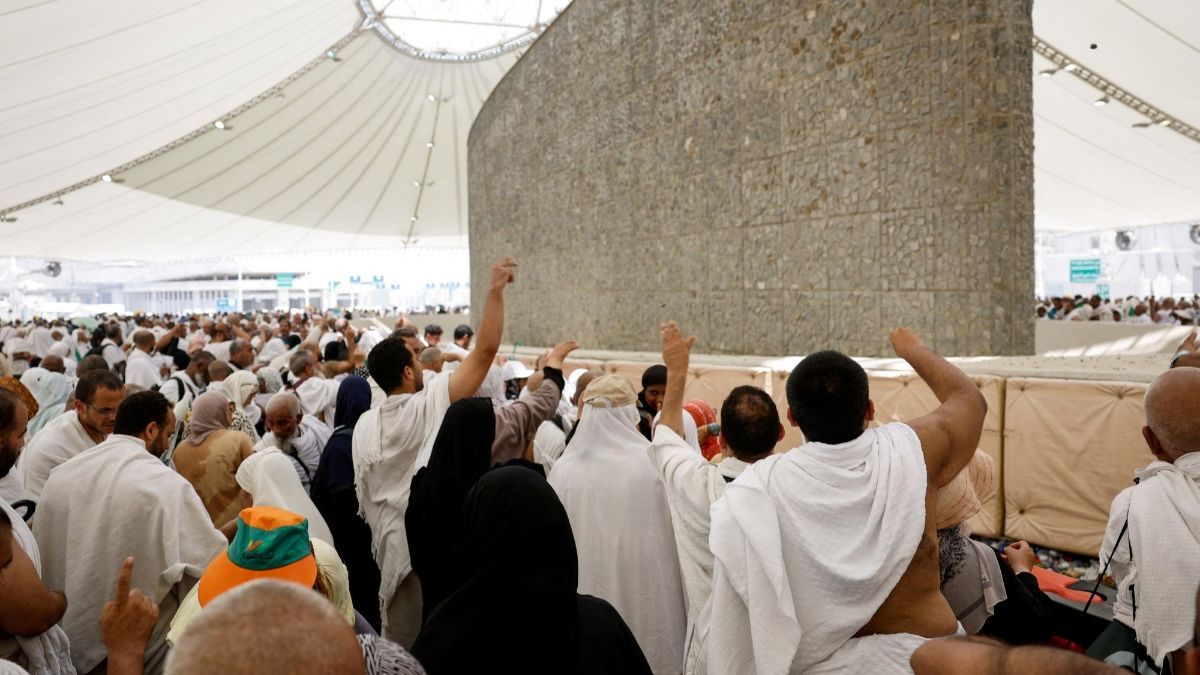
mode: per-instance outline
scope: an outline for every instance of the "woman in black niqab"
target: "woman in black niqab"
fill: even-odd
[[[478,672],[567,674],[571,673],[651,673],[635,638],[614,608],[604,600],[577,594],[578,559],[568,517],[555,492],[539,474],[522,466],[496,468],[477,480],[464,505],[462,527],[462,561],[469,580],[433,611],[411,650],[430,675]]]
[[[455,548],[460,545],[463,505],[476,481],[491,467],[491,449],[495,434],[495,417],[491,402],[480,397],[457,401],[448,408],[432,448],[428,465],[418,470],[412,479],[409,502],[405,515],[405,527],[412,567],[420,582],[422,595],[422,620],[427,619],[435,607],[466,581],[462,558]]]

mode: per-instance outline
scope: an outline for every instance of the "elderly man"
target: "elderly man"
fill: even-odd
[[[75,456],[105,440],[113,432],[118,408],[124,398],[124,387],[119,377],[106,368],[88,372],[81,376],[74,392],[74,409],[57,417],[41,429],[25,450],[22,465],[25,492],[35,501],[39,500],[44,485],[52,470]]]
[[[112,437],[60,465],[47,480],[34,522],[34,533],[43,558],[44,580],[53,587],[63,588],[70,603],[61,624],[71,638],[72,659],[78,672],[87,673],[103,663],[107,654],[100,630],[101,609],[113,593],[116,573],[130,555],[137,561],[131,583],[159,606],[159,618],[145,653],[146,672],[160,673],[166,653],[165,635],[179,603],[201,576],[203,569],[228,545],[224,536],[214,528],[204,506],[188,482],[160,461],[176,422],[170,405],[158,392],[141,392],[124,399],[118,411]]]
[[[362,675],[366,674],[363,653],[353,631],[328,600],[296,583],[272,580],[259,580],[247,583],[225,593],[211,602],[189,626],[170,656],[166,672],[173,675],[193,675],[199,673],[235,673],[249,670],[297,675]],[[415,668],[394,671],[416,675],[425,671]],[[247,664],[265,664],[252,667]]]
[[[125,382],[139,387],[145,390],[151,390],[162,384],[162,375],[160,369],[153,356],[156,341],[152,333],[146,330],[139,330],[132,335],[133,348],[127,357],[125,375]]]
[[[331,379],[326,379],[318,374],[319,361],[309,350],[301,348],[292,355],[288,363],[291,376],[291,382],[289,389],[297,398],[305,415],[310,416],[323,424],[330,425],[333,419],[333,410],[336,400],[339,383]]]
[[[687,618],[679,563],[666,492],[653,464],[647,460],[652,444],[638,432],[637,396],[630,382],[621,376],[610,375],[594,379],[581,396],[584,408],[571,441],[547,478],[564,505],[579,549],[579,592],[609,601],[626,621],[655,674],[678,673],[682,670]],[[613,551],[621,551],[619,558],[614,558]]]
[[[210,362],[206,370],[208,383],[206,390],[211,389],[213,385],[220,383],[233,374],[233,368],[225,361],[214,358]]]
[[[508,257],[493,266],[482,318],[479,343],[454,374],[440,376],[426,388],[418,358],[421,347],[419,339],[390,337],[379,343],[369,355],[370,374],[387,396],[383,403],[362,415],[355,427],[352,443],[355,480],[361,511],[372,532],[372,543],[381,572],[380,598],[384,637],[410,647],[420,627],[421,612],[420,585],[412,574],[404,519],[413,475],[427,460],[447,409],[457,400],[473,396],[482,383],[498,351],[503,330],[504,289],[515,280],[516,262]]]
[[[230,343],[230,356],[228,360],[229,364],[237,370],[249,369],[254,365],[256,356],[254,349],[250,341],[242,338],[237,338]]]
[[[36,541],[20,516],[4,501],[0,499],[0,589],[0,632],[12,636],[13,640],[0,640],[0,660],[24,661],[32,673],[73,674],[67,635],[56,625],[66,611],[67,601],[62,593],[48,590],[42,583],[39,550]],[[0,389],[0,478],[6,477],[13,467],[24,443],[28,411],[19,397],[8,390]]]
[[[421,366],[423,374],[423,383],[427,386],[432,382],[434,378],[442,374],[444,365],[443,355],[441,350],[433,345],[421,350],[418,360]]]
[[[178,371],[165,380],[159,390],[173,406],[183,401],[189,408],[191,403],[207,383],[207,372],[209,365],[216,359],[210,352],[200,351],[191,358],[186,369]]]
[[[760,460],[744,470],[712,507],[710,545],[714,558],[712,595],[695,636],[708,672],[907,673],[909,657],[926,639],[954,634],[959,627],[952,609],[940,592],[935,521],[937,492],[966,467],[978,444],[987,407],[973,380],[928,348],[913,331],[900,328],[889,336],[896,354],[909,363],[942,403],[936,411],[909,424],[893,423],[870,429],[874,416],[865,370],[850,358],[830,350],[806,356],[787,380],[788,420],[800,428],[808,442],[798,448]]]
[[[1136,472],[1136,484],[1119,493],[1113,501],[1101,553],[1118,585],[1113,622],[1089,649],[1089,654],[1120,666],[1129,666],[1135,657],[1126,647],[1133,639],[1144,648],[1157,669],[1174,652],[1192,644],[1195,615],[1194,592],[1200,570],[1200,478],[1200,427],[1194,415],[1200,404],[1200,368],[1178,367],[1161,374],[1148,388],[1144,397],[1146,425],[1141,431],[1155,460]]]
[[[255,447],[256,451],[275,446],[291,459],[306,493],[310,488],[312,478],[318,467],[323,449],[331,433],[327,426],[304,413],[297,397],[292,393],[282,392],[270,397],[265,414],[265,425],[268,431]]]

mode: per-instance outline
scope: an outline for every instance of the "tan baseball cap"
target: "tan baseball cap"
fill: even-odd
[[[582,397],[584,403],[601,407],[618,407],[635,404],[637,396],[632,385],[625,377],[617,375],[606,375],[594,379],[585,390]]]

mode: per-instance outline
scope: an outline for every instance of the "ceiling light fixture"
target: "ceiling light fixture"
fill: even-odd
[[[0,214],[0,222],[8,223],[12,223],[17,221],[17,217],[13,216],[10,216],[6,214]]]
[[[112,182],[113,178],[110,174],[103,174],[101,178],[103,182]]]
[[[58,205],[60,206],[64,205],[64,200],[60,197],[51,203],[54,205]]]
[[[213,125],[216,129],[221,130],[229,130],[233,127],[228,127],[222,120],[217,120]]]
[[[341,60],[337,58],[337,53],[334,49],[329,49],[324,54],[326,58],[332,60],[337,61]]]
[[[411,219],[412,222],[416,222],[417,221],[417,217],[416,216],[412,216]]]
[[[1167,111],[1158,108],[1092,70],[1067,54],[1047,43],[1035,35],[1032,39],[1032,44],[1035,54],[1045,59],[1047,63],[1042,63],[1047,69],[1052,67],[1067,71],[1095,90],[1094,96],[1103,97],[1109,103],[1119,103],[1131,110],[1135,115],[1126,122],[1133,128],[1146,128],[1151,125],[1162,126],[1195,142],[1200,144],[1200,127],[1194,127]]]
[[[432,142],[428,142],[426,145],[427,148],[432,148],[434,147],[434,143]]]
[[[421,185],[422,184],[418,181],[413,181],[414,188],[415,187],[420,187]]]
[[[428,100],[431,102],[435,102],[437,101],[437,97],[432,94],[428,94]]]
[[[1046,77],[1055,75],[1059,70],[1056,68],[1050,68],[1039,71],[1039,75]]]
[[[1107,96],[1103,96],[1093,102],[1093,105],[1097,107],[1101,107],[1108,104],[1110,100]]]

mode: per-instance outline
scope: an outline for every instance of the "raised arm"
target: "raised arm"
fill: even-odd
[[[504,318],[504,292],[507,286],[515,281],[515,270],[518,265],[514,259],[507,257],[493,265],[487,298],[476,339],[476,347],[450,376],[448,383],[450,403],[474,395],[483,381],[497,354],[502,337]]]
[[[927,474],[933,487],[941,487],[947,484],[967,465],[978,446],[987,409],[987,404],[973,381],[960,370],[924,345],[916,333],[906,328],[898,328],[891,333],[890,339],[896,355],[908,362],[931,389],[942,405],[931,414],[914,420],[910,423],[921,442],[927,466]]]
[[[660,331],[663,361],[667,368],[667,386],[658,424],[665,426],[676,432],[680,437],[684,437],[683,406],[691,349],[696,341],[695,336],[684,338],[676,322],[669,321],[662,323]]]

